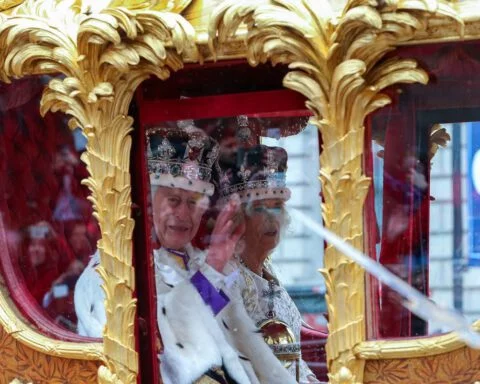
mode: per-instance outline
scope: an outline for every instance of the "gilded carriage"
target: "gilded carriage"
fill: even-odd
[[[1,2],[0,25],[0,175],[0,382],[43,383],[161,383],[157,356],[162,347],[156,324],[151,277],[151,240],[145,156],[147,127],[194,119],[205,132],[227,138],[239,134],[237,115],[250,117],[254,141],[296,138],[307,143],[289,157],[306,161],[297,188],[315,184],[313,205],[296,205],[317,215],[317,222],[378,261],[432,299],[460,310],[471,320],[480,319],[480,308],[475,303],[478,258],[475,227],[477,192],[475,130],[480,117],[480,2],[476,0],[203,0],[139,1],[10,0]],[[334,383],[474,383],[480,379],[480,352],[466,345],[455,333],[419,318],[404,307],[396,295],[334,247],[309,239],[303,227],[291,242],[308,258],[309,281],[321,280],[324,291],[304,290],[301,273],[295,276],[291,295],[310,296],[315,313],[327,312],[328,323],[302,328],[302,352],[319,378]],[[106,323],[102,339],[77,335],[72,291],[78,274],[96,249],[100,257],[99,271],[105,294]],[[201,230],[208,232],[209,222],[205,219]],[[56,267],[39,270],[42,262]]]

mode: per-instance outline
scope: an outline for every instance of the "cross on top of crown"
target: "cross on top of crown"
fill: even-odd
[[[230,177],[231,171],[230,169],[226,171],[221,173],[220,180],[220,184],[222,188],[228,187],[230,183]]]
[[[237,122],[238,126],[242,128],[244,127],[248,127],[248,117],[245,115],[240,115],[238,116],[237,117]]]
[[[251,131],[249,127],[248,117],[244,115],[238,115],[236,121],[237,119],[237,126],[238,124],[236,136],[243,142],[247,142],[251,136]]]
[[[167,138],[163,138],[161,145],[158,146],[158,156],[161,160],[165,160],[166,161],[172,158],[175,154],[175,149],[171,144]]]
[[[274,173],[278,171],[279,162],[275,157],[275,151],[271,150],[267,150],[266,159],[266,167],[265,171],[270,174]]]

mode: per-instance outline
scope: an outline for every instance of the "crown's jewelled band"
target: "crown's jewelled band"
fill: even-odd
[[[151,176],[158,179],[162,175],[169,174],[175,177],[185,177],[186,179],[194,181],[197,180],[208,182],[211,177],[211,169],[207,167],[201,166],[195,163],[169,162],[164,161],[160,160],[149,160],[148,165],[148,171]]]
[[[288,188],[286,188],[286,183],[285,179],[271,178],[273,179],[251,181],[222,188],[221,192],[221,196],[225,197],[230,195],[234,193],[238,193],[250,190],[272,189],[272,194],[274,189],[284,190]]]
[[[241,203],[247,203],[260,200],[271,199],[279,199],[285,201],[289,200],[291,196],[291,192],[289,188],[285,187],[286,188],[264,188],[248,189],[241,191],[237,193],[239,199]],[[230,195],[220,196],[219,202],[224,204],[229,201]]]

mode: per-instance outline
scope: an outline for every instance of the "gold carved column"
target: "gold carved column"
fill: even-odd
[[[427,83],[428,76],[414,61],[396,58],[384,59],[387,53],[394,50],[396,45],[409,41],[415,34],[426,30],[428,18],[435,15],[450,17],[455,14],[446,2],[435,1],[367,0],[349,0],[341,14],[334,15],[327,0],[226,0],[214,10],[210,27],[210,44],[213,51],[222,55],[222,46],[232,38],[241,26],[246,28],[247,58],[252,66],[266,62],[288,65],[290,70],[283,80],[284,86],[301,93],[309,100],[305,104],[314,114],[312,121],[322,133],[323,146],[320,158],[321,169],[320,176],[324,200],[322,207],[324,225],[357,248],[363,250],[363,206],[370,183],[362,168],[364,141],[364,120],[366,115],[391,102],[390,98],[381,92],[387,87],[401,83]],[[330,245],[325,252],[323,273],[327,288],[326,298],[329,314],[329,336],[326,349],[330,383],[363,383],[364,361],[355,355],[354,348],[366,340],[365,307],[365,280],[364,271]]]
[[[99,383],[136,383],[138,367],[134,328],[136,304],[133,294],[135,287],[134,269],[132,265],[132,235],[134,222],[131,216],[131,201],[130,160],[132,119],[127,112],[134,92],[138,85],[151,74],[163,79],[183,66],[183,56],[199,61],[194,28],[179,14],[155,10],[156,3],[115,2],[115,6],[93,13],[89,7],[82,9],[81,3],[73,0],[28,0],[7,16],[2,16],[0,28],[0,79],[5,82],[27,75],[51,74],[55,76],[48,84],[41,101],[41,113],[62,111],[71,117],[69,124],[70,128],[81,127],[88,140],[87,150],[83,156],[90,175],[84,182],[90,189],[96,217],[100,225],[102,236],[98,243],[101,260],[99,271],[104,281],[107,321],[103,341],[103,364],[98,371]],[[76,353],[81,353],[81,344]]]

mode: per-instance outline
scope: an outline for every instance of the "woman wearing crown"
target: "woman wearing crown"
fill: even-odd
[[[301,358],[300,339],[301,315],[285,289],[281,286],[268,261],[268,257],[279,242],[281,234],[288,221],[285,205],[290,196],[290,190],[286,186],[287,152],[281,148],[259,145],[246,149],[240,149],[232,156],[222,156],[221,160],[220,201],[226,202],[234,194],[239,196],[242,203],[242,218],[245,228],[243,237],[237,245],[235,252],[236,263],[241,275],[232,288],[241,296],[248,314],[262,331],[264,339],[276,355],[285,365],[290,373],[300,383],[319,383],[315,376]]]

